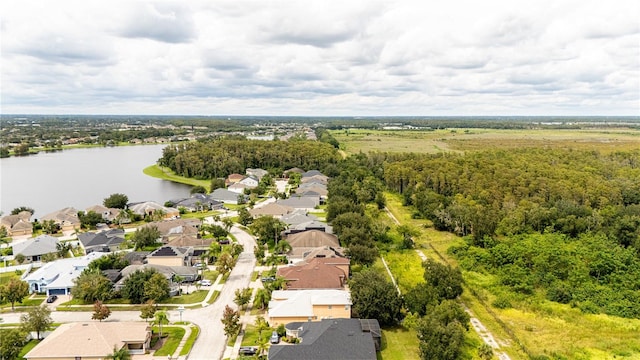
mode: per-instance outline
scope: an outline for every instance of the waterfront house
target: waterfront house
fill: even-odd
[[[60,227],[60,229],[63,233],[67,233],[79,230],[81,226],[81,222],[78,216],[78,210],[72,207],[67,207],[43,216],[40,220],[42,222],[51,220]]]
[[[29,211],[23,211],[19,213],[14,215],[8,215],[0,218],[0,227],[5,227],[8,237],[21,236],[31,236],[33,231],[33,227],[32,223],[30,219],[32,215]]]
[[[247,168],[245,173],[246,173],[247,176],[252,176],[258,179],[259,182],[264,176],[268,175],[268,171],[265,170],[260,168],[254,168],[256,169],[251,168]]]

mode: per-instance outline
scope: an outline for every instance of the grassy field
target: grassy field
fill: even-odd
[[[182,327],[162,326],[163,334],[169,334],[165,342],[162,347],[154,352],[153,356],[165,356],[174,354],[180,342],[185,335],[185,331]],[[156,333],[159,333],[159,328],[155,325],[152,330]]]
[[[483,129],[445,129],[430,131],[400,131],[359,129],[337,130],[331,131],[332,135],[339,141],[341,149],[348,154],[372,151],[430,153],[473,151],[492,148],[509,149],[527,147],[551,147],[590,150],[599,150],[603,152],[607,152],[636,149],[640,146],[640,130],[608,128],[604,129],[537,129],[515,130]]]
[[[491,276],[474,272],[462,272],[466,283],[462,300],[495,337],[512,359],[528,359],[527,354],[548,356],[552,358],[581,359],[640,359],[640,319],[626,319],[605,315],[584,314],[576,308],[536,298],[514,304],[514,308],[506,309],[497,309],[490,305],[496,297]],[[420,230],[421,234],[414,239],[418,248],[429,257],[457,266],[456,259],[447,254],[447,249],[452,245],[464,240],[452,234],[435,230],[427,220],[412,219],[408,209],[401,206],[401,196],[386,193],[387,205],[391,213],[402,223],[408,224]],[[413,274],[417,269],[418,260],[405,251],[385,254],[385,259],[399,282],[401,289],[418,280]],[[470,347],[466,354],[473,357],[473,348]],[[476,342],[469,335],[466,342]]]

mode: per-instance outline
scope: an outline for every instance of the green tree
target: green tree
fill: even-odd
[[[258,264],[260,265],[264,264],[265,255],[265,251],[264,246],[260,246],[256,245],[255,247],[254,245],[254,255]]]
[[[469,316],[455,301],[450,300],[446,300],[434,308],[419,322],[417,330],[418,334],[420,354],[421,359],[430,360],[454,360],[459,358],[464,341],[465,331],[468,330]]]
[[[231,337],[237,334],[241,327],[240,320],[240,316],[239,312],[234,310],[226,304],[221,321],[224,326],[224,332],[227,337]]]
[[[483,343],[478,349],[478,356],[483,360],[490,360],[492,359],[494,355],[493,348],[489,345],[485,343]]]
[[[215,178],[211,180],[210,189],[213,191],[219,188],[224,188],[225,186],[225,182],[223,178]]]
[[[27,333],[23,330],[19,328],[8,328],[0,331],[0,359],[18,359],[23,347],[27,342]]]
[[[358,318],[371,318],[376,319],[384,326],[396,324],[399,319],[402,306],[402,300],[394,285],[378,272],[371,270],[365,270],[355,274],[349,282],[352,300],[352,316]]]
[[[208,193],[207,189],[203,186],[197,185],[199,186],[194,186],[190,189],[190,193],[191,195],[199,193],[200,194],[206,194]]]
[[[125,209],[129,200],[127,195],[120,193],[116,193],[112,194],[108,197],[104,199],[103,204],[104,206],[108,208],[112,208]]]
[[[105,270],[112,269],[121,270],[129,265],[129,261],[125,259],[125,252],[113,252],[95,259],[89,263],[88,268],[91,269]]]
[[[231,272],[231,271],[235,265],[235,260],[229,253],[225,252],[221,254],[216,263],[216,269],[218,272],[224,276]]]
[[[57,243],[56,244],[56,250],[58,257],[63,258],[67,257],[69,253],[69,252],[72,248],[72,245],[68,242],[59,242]]]
[[[81,223],[81,226],[86,229],[95,229],[96,225],[105,221],[102,217],[102,215],[97,213],[93,211],[83,212],[78,212],[78,217]]]
[[[37,334],[37,339],[41,340],[40,333],[45,331],[49,329],[53,321],[51,317],[51,310],[45,305],[40,305],[42,306],[35,307],[31,309],[25,314],[20,317],[21,325],[24,330],[28,332],[35,331]]]
[[[253,219],[249,212],[246,208],[241,208],[238,212],[238,222],[244,226],[247,226],[253,222]]]
[[[11,278],[8,283],[0,287],[0,298],[11,303],[12,311],[16,311],[14,306],[16,302],[22,303],[22,301],[25,297],[29,295],[29,287],[28,283],[17,278]]]
[[[99,300],[96,300],[96,301],[93,306],[94,311],[92,315],[92,319],[101,321],[107,318],[111,315],[111,310],[104,304]]]
[[[140,317],[148,321],[148,319],[153,318],[154,318],[157,307],[156,303],[152,300],[148,300],[141,308],[141,312]]]
[[[432,287],[435,291],[438,299],[454,299],[461,295],[463,290],[462,285],[463,279],[459,269],[454,269],[448,265],[441,264],[431,259],[428,259],[423,262],[424,274],[424,278],[427,285]]]
[[[98,269],[93,269],[89,268],[83,271],[74,281],[75,286],[71,290],[73,297],[77,299],[81,299],[84,303],[92,303],[98,300],[109,300],[112,296],[112,288],[113,286],[110,280],[105,277]]]
[[[292,248],[290,244],[285,240],[280,240],[274,247],[274,252],[278,254],[284,254],[292,250]]]
[[[159,327],[159,336],[162,337],[162,326],[165,322],[168,324],[169,320],[168,314],[166,311],[160,310],[162,311],[156,311],[154,315],[154,324],[157,324]]]
[[[254,299],[253,305],[261,310],[263,310],[268,306],[270,299],[271,301],[271,296],[270,292],[266,289],[262,288],[258,288],[256,292]]]
[[[153,275],[157,274],[157,271],[154,269],[146,269],[144,270],[137,270],[129,275],[124,282],[121,292],[122,297],[129,299],[131,303],[140,304],[144,302],[148,299],[145,294],[145,285]]]
[[[228,232],[230,231],[234,224],[233,220],[230,218],[227,217],[223,219],[222,220],[224,227],[224,229]]]
[[[245,309],[246,305],[248,305],[251,299],[252,293],[252,289],[250,288],[244,288],[242,289],[236,289],[235,294],[234,301],[238,306],[240,310]]]
[[[257,238],[259,243],[264,244],[271,240],[275,242],[279,241],[281,238],[281,232],[286,229],[286,224],[281,221],[270,216],[260,216],[251,223],[250,228],[253,233]]]
[[[145,299],[149,299],[155,301],[156,303],[161,301],[169,297],[170,293],[170,288],[169,283],[165,276],[159,273],[155,273],[145,282],[144,287],[144,295]]]
[[[404,294],[404,301],[407,308],[410,312],[423,316],[426,314],[428,307],[436,304],[441,299],[437,299],[437,295],[433,288],[422,282],[416,285]]]
[[[156,244],[157,241],[161,236],[160,232],[155,224],[154,225],[141,227],[136,230],[132,236],[131,240],[134,242],[136,249],[141,249],[146,246],[150,246]]]
[[[17,254],[16,256],[15,254],[14,260],[19,263],[17,264],[22,264],[26,259],[26,257],[22,254]]]
[[[24,206],[20,206],[20,207],[15,208],[11,211],[11,215],[17,215],[22,212],[25,211],[26,211],[32,214],[32,216],[35,212],[36,211],[32,208]]]
[[[119,349],[114,345],[113,351],[111,354],[107,355],[106,360],[131,360],[131,355],[128,350],[126,346],[124,346]]]
[[[43,221],[42,222],[42,230],[47,234],[53,234],[57,233],[60,229],[60,226],[53,220],[45,220]]]

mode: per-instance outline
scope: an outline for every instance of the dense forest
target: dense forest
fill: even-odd
[[[384,162],[384,180],[387,186],[403,195],[405,205],[414,206],[414,216],[430,219],[436,228],[453,232],[467,239],[466,245],[450,249],[465,269],[493,274],[500,280],[497,289],[509,289],[515,298],[540,293],[550,300],[575,305],[585,312],[596,313],[600,312],[625,317],[640,318],[640,151],[605,154],[593,151],[538,149],[524,149],[513,151],[491,150],[460,155],[450,154],[426,155],[371,155],[372,161]],[[508,297],[494,305],[510,307]]]
[[[303,140],[289,141],[270,141],[224,138],[168,146],[163,150],[163,155],[159,161],[159,165],[168,167],[178,175],[202,179],[221,178],[233,173],[244,173],[246,168],[263,168],[273,174],[279,174],[288,168],[299,167],[306,170],[313,169],[319,169],[331,173],[331,167],[338,163],[341,158],[336,149],[330,143]]]

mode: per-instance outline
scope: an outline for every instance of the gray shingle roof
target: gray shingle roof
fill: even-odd
[[[21,254],[25,256],[44,255],[42,254],[52,253],[57,251],[56,246],[58,239],[52,236],[48,235],[41,235],[37,237],[14,245],[13,246],[13,251],[14,255]]]
[[[292,360],[296,359],[319,360],[339,359],[346,360],[376,360],[376,349],[372,335],[368,332],[363,332],[359,319],[326,319],[319,322],[296,322],[286,325],[287,329],[292,330],[302,328],[299,333],[302,343],[294,345],[272,345],[269,350],[268,359],[273,360]]]

